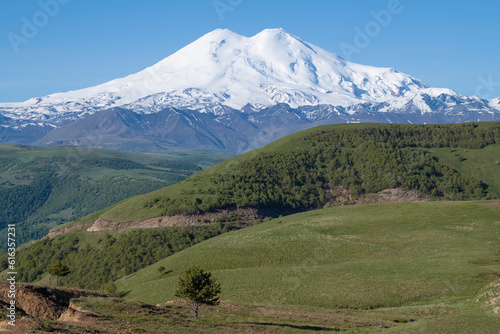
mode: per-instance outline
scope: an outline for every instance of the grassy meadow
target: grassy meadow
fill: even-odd
[[[117,289],[118,298],[104,299],[89,298],[77,300],[80,306],[103,315],[92,329],[97,332],[220,333],[256,332],[273,333],[347,332],[352,333],[500,333],[500,210],[500,123],[427,126],[364,124],[324,126],[296,133],[261,148],[221,162],[173,185],[145,194],[129,198],[55,229],[102,218],[120,223],[173,214],[170,208],[189,206],[201,214],[218,208],[251,207],[276,214],[256,220],[254,226],[237,230],[221,221],[206,226],[217,230],[201,234],[192,225],[169,236],[174,229],[120,229],[93,233],[76,229],[56,238],[25,245],[24,254],[36,253],[40,263],[49,257],[37,250],[45,245],[52,261],[56,257],[78,264],[82,278],[87,272],[97,277],[105,272],[117,272],[102,283]],[[193,320],[186,306],[174,296],[179,275],[191,264],[197,264],[213,274],[222,285],[221,305],[203,310],[201,320]],[[431,201],[350,205],[365,195],[376,195],[385,189],[410,190]],[[138,157],[127,159],[154,171],[166,170],[174,174],[177,165]],[[203,156],[180,156],[171,158],[201,167]],[[38,284],[47,283],[46,269],[51,263],[43,263],[38,268]],[[102,169],[81,171],[90,179],[107,172]],[[303,212],[280,217],[283,208]],[[69,208],[62,208],[55,214],[70,218]],[[135,168],[125,168],[122,173],[133,173]],[[253,199],[262,206],[239,203],[250,203]],[[221,207],[208,206],[218,200]],[[270,201],[259,202],[266,195]],[[53,323],[54,330],[62,329]]]
[[[259,305],[277,310],[289,307],[299,307],[306,313],[313,308],[329,309],[336,316],[336,320],[349,325],[343,327],[336,323],[338,330],[355,331],[348,328],[351,321],[370,318],[378,326],[356,327],[358,333],[382,331],[393,333],[498,333],[500,318],[480,296],[492,282],[500,282],[500,201],[477,201],[472,202],[429,202],[374,204],[331,208],[302,213],[280,218],[246,229],[232,232],[210,239],[171,256],[116,282],[120,292],[125,299],[157,304],[177,299],[174,295],[178,276],[188,264],[196,263],[211,271],[222,284],[221,300],[237,305]],[[402,319],[383,322],[383,317],[399,315]],[[322,326],[335,324],[334,320],[323,319]],[[157,271],[160,265],[166,268],[162,274]],[[303,332],[291,330],[282,332]]]
[[[462,300],[471,297],[485,285],[485,279],[500,274],[500,246],[498,230],[500,223],[500,202],[419,202],[415,203],[395,203],[339,207],[307,212],[272,220],[247,229],[231,232],[203,242],[158,262],[117,282],[120,291],[130,298],[152,303],[158,303],[173,299],[178,275],[190,263],[200,264],[219,278],[223,285],[222,299],[230,301],[288,305],[303,305],[338,308],[361,308],[392,307],[435,300]],[[160,266],[166,267],[166,275],[157,273]]]

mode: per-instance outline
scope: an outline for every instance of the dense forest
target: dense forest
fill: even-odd
[[[306,145],[300,145],[295,149],[280,153],[272,152],[264,153],[242,163],[232,172],[214,175],[206,188],[191,190],[193,196],[182,198],[156,197],[145,202],[144,207],[159,207],[164,209],[163,215],[188,214],[198,213],[226,207],[287,208],[302,210],[320,208],[339,197],[347,188],[353,201],[365,194],[374,193],[390,188],[401,188],[416,190],[433,198],[456,200],[490,198],[495,196],[487,193],[487,185],[472,176],[464,175],[441,163],[424,149],[437,147],[478,149],[490,144],[500,143],[500,123],[492,123],[479,126],[475,124],[440,125],[378,125],[348,128],[332,128],[311,133],[302,139]]]

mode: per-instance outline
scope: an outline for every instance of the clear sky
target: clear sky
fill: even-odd
[[[252,36],[264,29],[280,27],[305,40],[357,63],[376,66],[393,67],[420,79],[433,87],[447,87],[463,94],[491,98],[500,96],[500,5],[498,1],[362,0],[174,0],[0,0],[0,102],[15,102],[59,92],[88,87],[131,74],[150,66],[216,28],[226,28],[245,36]]]

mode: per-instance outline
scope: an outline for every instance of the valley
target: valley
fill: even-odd
[[[95,148],[44,148],[31,146],[0,144],[0,205],[1,215],[0,228],[1,232],[9,224],[14,223],[18,225],[18,242],[22,243],[41,238],[53,227],[100,210],[129,197],[148,192],[176,183],[230,156],[216,152],[212,155],[200,152],[179,152],[148,154],[129,153]]]

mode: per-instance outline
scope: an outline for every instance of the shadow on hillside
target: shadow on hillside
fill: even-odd
[[[119,293],[119,297],[122,298],[127,297],[125,296],[129,295],[132,290],[127,290],[129,291],[126,291]]]
[[[263,218],[267,218],[265,217],[276,219],[274,218],[278,218],[281,216],[286,216],[306,211],[308,210],[295,209],[287,208],[281,208],[277,207],[279,208],[257,208],[257,215]]]
[[[172,270],[167,270],[169,271],[165,271],[160,273],[160,277],[162,277],[166,276],[174,271]]]
[[[266,326],[271,326],[286,327],[294,329],[302,330],[317,331],[315,332],[322,331],[341,331],[340,329],[327,327],[318,326],[304,325],[296,325],[286,324],[276,323],[256,322],[250,322],[246,324],[248,324]]]

